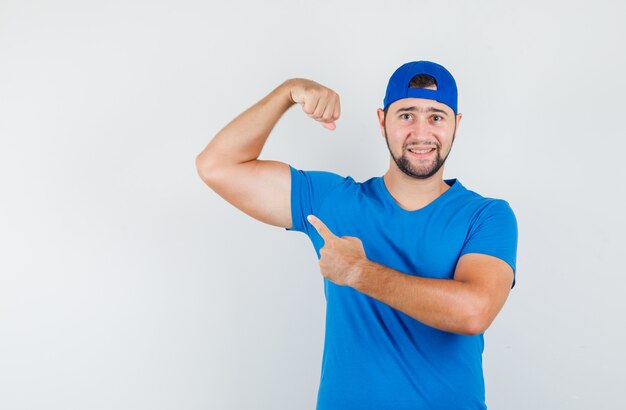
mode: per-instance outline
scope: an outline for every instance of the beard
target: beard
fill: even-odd
[[[456,125],[452,138],[450,148],[444,158],[441,157],[440,146],[439,144],[430,144],[435,148],[434,157],[430,162],[418,165],[414,163],[420,159],[412,159],[405,146],[403,146],[402,154],[400,157],[396,157],[391,150],[387,136],[386,124],[385,126],[385,139],[391,156],[398,167],[403,173],[410,177],[418,179],[428,179],[437,173],[444,164],[451,151],[455,137],[456,129]]]

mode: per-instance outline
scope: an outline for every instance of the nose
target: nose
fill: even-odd
[[[413,123],[411,128],[411,132],[415,137],[420,138],[424,138],[431,136],[430,124],[429,126],[427,118],[422,118],[418,116]]]

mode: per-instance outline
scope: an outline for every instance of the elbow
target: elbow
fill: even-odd
[[[462,334],[470,336],[474,336],[482,334],[489,328],[494,318],[490,311],[487,303],[482,304],[478,304],[475,308],[470,310],[463,323]]]
[[[204,153],[201,153],[196,156],[195,161],[195,165],[198,172],[199,173],[200,173],[207,168],[208,164],[208,160],[206,158],[203,154]]]
[[[482,334],[487,330],[491,323],[491,321],[487,320],[483,317],[477,317],[469,320],[465,324],[462,334],[469,336],[476,336]]]
[[[208,183],[215,175],[216,173],[215,167],[212,162],[205,156],[201,153],[196,157],[195,162],[196,169],[198,174],[202,180]]]

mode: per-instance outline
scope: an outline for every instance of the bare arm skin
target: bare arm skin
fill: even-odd
[[[226,200],[239,209],[258,220],[276,226],[287,228],[292,228],[290,196],[291,180],[289,165],[278,161],[260,160],[258,158],[270,133],[283,114],[294,104],[300,104],[304,112],[330,130],[335,129],[335,122],[340,116],[339,96],[332,90],[313,81],[302,79],[292,79],[284,82],[261,100],[238,116],[222,129],[196,158],[196,165],[199,175],[207,185]]]
[[[504,260],[488,255],[472,253],[464,255],[458,260],[453,279],[434,279],[410,275],[372,261],[367,258],[361,240],[356,237],[346,236],[338,237],[318,218],[314,216],[308,219],[325,241],[321,249],[319,264],[322,275],[338,285],[349,286],[394,308],[429,326],[445,331],[465,335],[476,335],[484,332],[491,324],[507,299],[513,281],[513,270]]]
[[[467,254],[462,256],[457,264],[454,279],[433,279],[405,274],[371,261],[364,264],[354,284],[356,289],[401,311],[421,322],[438,329],[465,335],[475,335],[484,333],[491,324],[503,306],[508,296],[513,278],[512,268],[502,260],[488,255],[478,254]]]

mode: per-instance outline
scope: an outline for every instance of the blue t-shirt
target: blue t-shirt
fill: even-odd
[[[465,336],[432,328],[389,306],[350,287],[337,285],[324,278],[324,290],[327,302],[325,339],[317,410],[347,410],[486,409],[482,363],[483,335]],[[467,189],[456,179],[444,181],[451,187],[425,207],[411,212],[401,208],[388,191],[382,177],[375,177],[361,183],[351,178],[324,171],[303,171],[291,167],[291,203],[293,226],[287,230],[301,231],[309,236],[319,257],[324,241],[306,218],[309,214],[317,215],[336,236],[357,236],[362,242],[368,259],[404,273],[431,278],[452,279],[458,259],[465,253],[489,254],[505,261],[515,270],[517,241],[517,225],[514,213],[506,201],[484,197]]]

